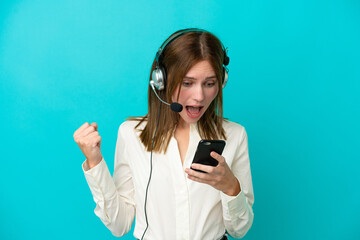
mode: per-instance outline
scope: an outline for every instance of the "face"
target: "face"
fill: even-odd
[[[183,110],[179,113],[181,117],[180,121],[187,124],[196,123],[202,116],[216,96],[218,92],[218,84],[215,72],[210,64],[207,60],[199,62],[192,67],[185,76],[182,82],[178,101],[177,98],[179,87],[177,87],[172,97],[172,101],[180,103],[183,107]]]

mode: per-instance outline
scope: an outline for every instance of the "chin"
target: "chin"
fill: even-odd
[[[193,119],[186,121],[186,123],[191,124],[197,123],[198,122],[200,118],[195,120]]]

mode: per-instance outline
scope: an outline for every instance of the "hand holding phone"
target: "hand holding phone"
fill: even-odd
[[[213,166],[217,166],[218,165],[218,161],[210,156],[210,153],[213,151],[221,155],[226,144],[224,140],[200,140],[193,160],[193,163],[197,163],[207,165]],[[192,169],[196,171],[203,172],[203,171],[191,168]]]

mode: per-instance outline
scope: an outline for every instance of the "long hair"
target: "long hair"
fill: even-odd
[[[215,36],[209,32],[193,31],[189,31],[174,40],[163,50],[161,61],[161,65],[165,68],[167,76],[165,90],[158,91],[158,95],[167,102],[172,102],[172,96],[179,85],[179,95],[183,79],[189,70],[196,64],[201,61],[206,60],[210,63],[216,74],[218,86],[218,94],[200,119],[197,123],[198,130],[201,138],[206,139],[226,139],[224,130],[222,125],[223,121],[223,101],[222,88],[224,53],[220,40]],[[158,111],[161,111],[157,133],[154,141],[153,152],[166,152],[169,143],[179,120],[180,115],[170,109],[170,107],[160,102],[155,95],[150,86],[148,87],[148,113],[142,117],[132,117],[128,119],[140,121],[135,128],[141,131],[140,138],[147,151],[151,151],[152,139],[157,123]],[[154,60],[150,73],[150,81],[152,72],[156,66],[156,60]],[[138,129],[142,123],[146,124],[143,129]],[[179,31],[171,35],[168,39],[179,32]]]

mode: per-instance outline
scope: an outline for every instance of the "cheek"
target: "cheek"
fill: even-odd
[[[181,102],[185,102],[189,97],[190,95],[191,97],[191,91],[189,91],[186,89],[182,88],[178,94],[179,89],[177,88],[174,93],[172,97],[172,99],[173,101],[181,103]]]
[[[218,88],[214,88],[216,89],[211,89],[211,91],[209,91],[208,96],[208,97],[211,101],[212,102],[214,100],[218,93]]]

